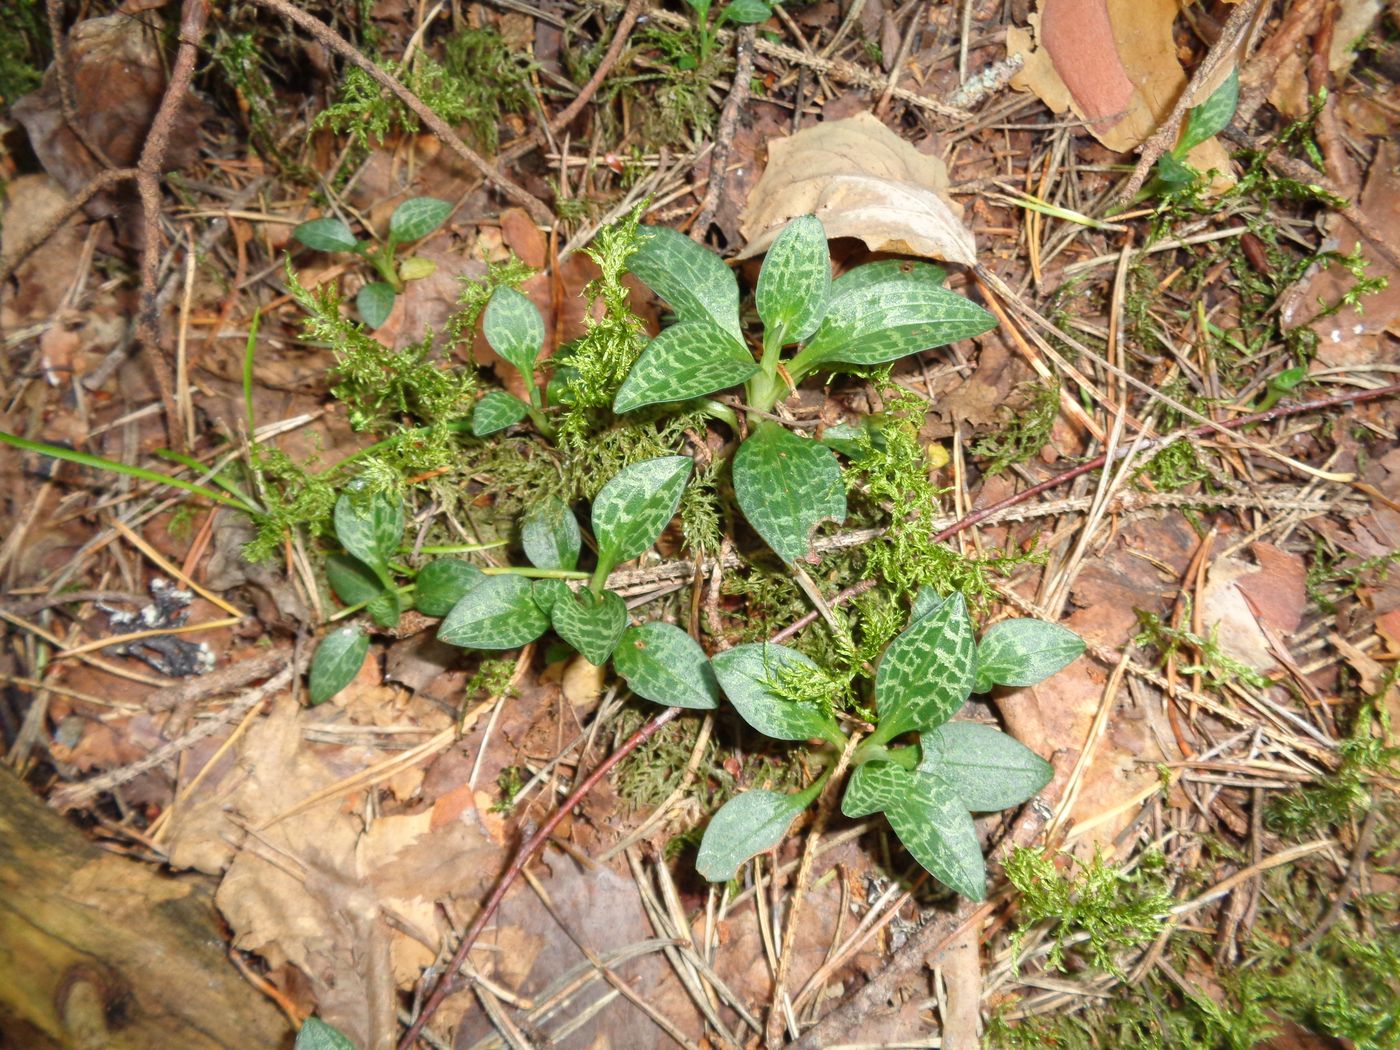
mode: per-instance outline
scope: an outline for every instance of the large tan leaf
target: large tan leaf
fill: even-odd
[[[1187,82],[1173,39],[1173,24],[1178,12],[1177,0],[1039,0],[1038,12],[1029,16],[1030,29],[1015,27],[1008,29],[1007,53],[1022,56],[1025,64],[1012,85],[1035,92],[1054,112],[1073,111],[1100,142],[1115,152],[1128,152],[1145,141],[1168,115]],[[1187,160],[1200,171],[1228,171],[1228,154],[1213,138],[1191,150]],[[1228,62],[1201,94],[1202,102],[1229,73]]]
[[[976,264],[975,240],[962,221],[962,209],[946,197],[947,171],[941,160],[922,154],[868,113],[846,119],[824,123],[770,143],[768,167],[750,197],[740,226],[748,243],[739,258],[762,254],[790,218],[813,213],[823,222],[828,238],[853,237],[861,240],[872,250],[947,260],[969,266]]]

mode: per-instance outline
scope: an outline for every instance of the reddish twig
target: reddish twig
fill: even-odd
[[[183,0],[178,49],[167,86],[138,160],[136,180],[141,202],[144,237],[142,248],[140,302],[137,324],[137,339],[148,358],[157,383],[166,418],[167,437],[178,451],[184,451],[186,444],[179,421],[170,366],[159,344],[157,290],[161,240],[159,224],[161,205],[160,178],[173,125],[181,107],[188,95],[208,11],[204,0]]]
[[[65,124],[85,150],[105,169],[112,169],[116,166],[79,120],[68,63],[67,42],[63,24],[63,0],[47,0],[46,9],[53,50],[53,72],[59,91],[61,110]]]
[[[324,46],[360,68],[382,87],[392,92],[437,136],[482,176],[486,181],[510,200],[524,207],[534,220],[544,226],[552,225],[554,218],[552,212],[542,201],[508,178],[494,165],[468,146],[443,119],[397,79],[384,70],[323,22],[285,0],[254,0],[257,4],[286,18],[306,31]]]

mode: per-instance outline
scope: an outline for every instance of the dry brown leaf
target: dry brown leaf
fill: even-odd
[[[814,214],[823,221],[828,238],[855,237],[875,251],[935,258],[970,266],[976,263],[975,239],[962,221],[962,208],[946,197],[947,173],[942,160],[922,154],[867,112],[848,119],[823,123],[769,143],[769,163],[748,201],[740,226],[748,243],[738,258],[748,258],[763,253],[787,221],[801,214]]]
[[[1177,0],[1040,0],[1038,13],[1029,15],[1030,28],[1010,27],[1007,37],[1008,54],[1022,56],[1024,64],[1012,85],[1035,93],[1056,113],[1072,110],[1100,142],[1115,152],[1127,152],[1144,142],[1168,115],[1187,83],[1173,39],[1173,24],[1178,13]],[[1229,171],[1229,154],[1213,138],[1191,150],[1187,160],[1200,171]],[[1229,74],[1230,64],[1225,62],[1213,82],[1202,87],[1201,101]]]

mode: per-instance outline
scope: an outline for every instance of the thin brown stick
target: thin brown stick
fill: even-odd
[[[599,65],[574,100],[549,123],[551,133],[558,133],[570,124],[593,98],[621,56],[631,32],[645,4],[645,0],[629,0],[619,21],[612,40]]]
[[[53,49],[53,73],[58,85],[61,109],[65,124],[80,144],[104,169],[112,169],[116,167],[101,147],[89,134],[85,126],[79,121],[75,100],[73,96],[67,50],[67,40],[63,24],[64,0],[46,0],[46,10]]]
[[[1355,845],[1347,873],[1334,901],[1319,923],[1295,949],[1299,953],[1307,951],[1317,944],[1327,932],[1341,917],[1347,904],[1358,888],[1374,836],[1379,815],[1379,808],[1373,805],[1364,820]]]
[[[92,197],[124,181],[138,177],[138,168],[121,168],[104,171],[95,176],[76,193],[66,201],[61,209],[16,247],[12,253],[0,261],[0,284],[8,281],[23,260],[52,236],[68,219],[82,208]]]
[[[323,22],[285,0],[254,0],[258,5],[284,17],[306,31],[325,47],[362,69],[382,87],[392,92],[436,135],[473,168],[492,186],[513,202],[522,206],[537,223],[546,226],[553,224],[554,215],[542,201],[508,178],[494,165],[468,146],[447,123],[396,78],[389,74]]]
[[[146,355],[156,380],[165,414],[167,437],[178,451],[186,450],[185,434],[180,424],[170,366],[160,345],[157,288],[161,250],[160,217],[161,206],[160,179],[174,122],[189,93],[199,46],[208,12],[205,0],[183,0],[178,49],[167,86],[138,160],[136,180],[141,203],[144,236],[142,245],[140,303],[136,329],[138,341]]]
[[[728,163],[740,113],[748,99],[753,68],[755,29],[751,24],[743,27],[735,36],[735,66],[731,88],[723,106],[713,148],[711,152],[708,185],[690,232],[691,237],[698,242],[703,242],[713,221],[726,183]]]

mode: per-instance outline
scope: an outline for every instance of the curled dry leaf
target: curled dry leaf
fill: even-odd
[[[1071,109],[1101,143],[1114,152],[1128,152],[1145,141],[1168,115],[1187,82],[1173,38],[1173,25],[1179,9],[1175,0],[1040,0],[1037,13],[1029,15],[1030,28],[1008,28],[1007,53],[1022,56],[1025,64],[1012,85],[1033,92],[1058,114]],[[1188,161],[1200,171],[1228,171],[1228,153],[1212,138],[1189,152]],[[1199,92],[1201,102],[1228,76],[1232,65],[1227,62]]]
[[[922,154],[867,112],[847,119],[820,124],[769,144],[768,167],[751,195],[740,224],[748,243],[739,258],[748,258],[763,253],[787,222],[798,215],[813,213],[822,221],[828,238],[855,237],[875,251],[935,258],[970,266],[976,263],[975,241],[962,221],[962,209],[946,196],[947,174],[942,161]]]

